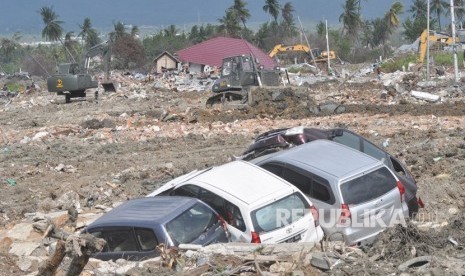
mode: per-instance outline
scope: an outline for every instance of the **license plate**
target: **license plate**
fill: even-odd
[[[301,235],[299,234],[297,235],[292,237],[284,241],[286,243],[293,243],[298,241],[301,240]]]

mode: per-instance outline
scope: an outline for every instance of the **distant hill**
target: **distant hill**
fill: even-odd
[[[38,12],[42,6],[53,6],[55,11],[59,16],[59,20],[64,22],[65,31],[74,31],[77,35],[80,25],[85,17],[89,17],[94,26],[101,31],[106,32],[112,29],[113,23],[117,21],[142,27],[147,26],[152,26],[152,32],[173,24],[181,28],[185,27],[188,31],[191,25],[209,23],[218,24],[218,19],[224,16],[226,8],[232,5],[233,1],[217,0],[172,0],[166,1],[144,0],[20,0],[1,0],[0,34],[11,34],[15,32],[20,32],[24,34],[34,34],[38,38],[43,27],[43,23]],[[299,17],[306,27],[325,18],[332,24],[339,24],[338,19],[342,11],[343,0],[296,0],[291,2],[296,10],[295,15]],[[393,1],[369,0],[361,0],[363,18],[368,19],[383,16]],[[248,23],[253,27],[270,20],[270,16],[263,11],[264,0],[246,0],[248,8],[252,16]],[[413,0],[401,0],[408,7]],[[281,0],[282,5],[288,1]]]

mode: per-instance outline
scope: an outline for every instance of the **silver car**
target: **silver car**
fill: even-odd
[[[404,218],[408,217],[408,209],[405,199],[405,189],[402,183],[390,169],[381,161],[349,147],[328,140],[317,140],[285,151],[279,152],[254,159],[251,162],[277,175],[295,185],[312,201],[319,211],[320,224],[327,235],[332,239],[344,239],[348,245],[360,245],[371,242],[379,232],[383,231],[386,227],[405,222]]]

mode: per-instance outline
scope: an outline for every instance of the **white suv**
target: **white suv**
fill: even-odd
[[[300,190],[288,182],[257,166],[243,161],[236,161],[201,171],[195,171],[172,180],[147,196],[168,195],[195,197],[208,204],[220,214],[225,221],[233,242],[271,243],[292,242],[319,242],[323,237],[323,232],[319,224],[315,207]]]

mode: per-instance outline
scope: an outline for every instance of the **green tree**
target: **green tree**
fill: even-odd
[[[320,37],[324,37],[326,32],[326,25],[324,21],[320,20],[317,24],[316,27],[316,31],[318,36]]]
[[[443,0],[430,0],[430,8],[436,15],[437,20],[439,28],[439,32],[441,29],[441,15],[443,15],[445,10],[446,10],[449,5],[448,2],[447,2]]]
[[[427,26],[427,21],[426,17],[418,17],[413,20],[413,22],[409,17],[402,25],[404,30],[402,34],[406,40],[407,39],[410,43],[416,40],[426,28]],[[435,21],[430,21],[431,26],[434,26]]]
[[[53,6],[47,7],[46,6],[41,8],[39,12],[45,25],[44,29],[42,31],[42,37],[46,39],[48,41],[60,41],[61,43],[61,37],[63,33],[63,29],[61,25],[64,22],[58,20],[58,16],[53,9]]]
[[[455,11],[454,12],[457,20],[460,24],[464,24],[463,19],[465,15],[465,9],[463,8],[457,8],[453,10]],[[464,7],[465,5],[465,1],[463,0],[454,0],[453,2],[454,6],[459,7]],[[446,11],[446,15],[449,16],[450,16],[450,8],[447,8]]]
[[[295,22],[293,13],[295,12],[294,7],[293,7],[291,2],[286,2],[281,11],[281,15],[283,19],[283,23],[285,31],[289,33],[291,34],[289,35],[294,35],[298,32],[295,26]]]
[[[138,36],[140,31],[137,25],[133,25],[131,29],[131,36],[134,37]]]
[[[90,31],[91,31],[92,27],[91,21],[90,18],[86,17],[84,20],[82,25],[79,25],[80,31],[78,35],[78,36],[82,38],[83,41],[86,41]]]
[[[63,21],[58,20],[58,16],[53,9],[53,6],[43,6],[39,11],[39,13],[42,17],[43,23],[46,25],[42,31],[42,37],[49,41],[59,41],[63,46],[68,55],[72,58],[73,62],[75,62],[73,55],[71,54],[66,46],[62,40],[61,37],[63,33],[63,29],[61,25]]]
[[[387,23],[387,31],[390,35],[391,34],[400,26],[400,21],[399,17],[403,12],[403,7],[402,3],[397,1],[398,2],[394,2],[389,10],[385,15],[385,19]]]
[[[375,47],[380,46],[385,44],[389,36],[389,32],[388,21],[384,18],[377,18],[373,20],[372,20],[371,24],[373,28],[372,41],[372,45]]]
[[[414,19],[421,17],[425,17],[426,19],[427,13],[427,4],[425,0],[414,0],[408,11],[410,13],[412,13],[412,17],[416,18]]]
[[[243,25],[244,29],[247,29],[246,24],[246,22],[250,17],[251,16],[249,11],[246,7],[246,3],[244,1],[240,0],[234,0],[234,4],[232,8],[236,11],[237,15],[240,19]]]
[[[339,18],[339,22],[342,22],[343,26],[342,32],[348,35],[354,39],[356,37],[361,21],[360,15],[358,11],[358,8],[359,0],[346,0],[346,2],[343,6],[343,12],[340,16]]]
[[[240,19],[237,13],[237,11],[231,8],[228,8],[224,17],[219,19],[219,32],[220,32],[227,36],[234,37],[240,37],[240,33],[241,29],[240,24]]]
[[[263,6],[263,10],[267,13],[268,13],[273,17],[275,22],[277,22],[277,18],[278,18],[281,7],[280,8],[279,0],[265,0],[265,5]]]

